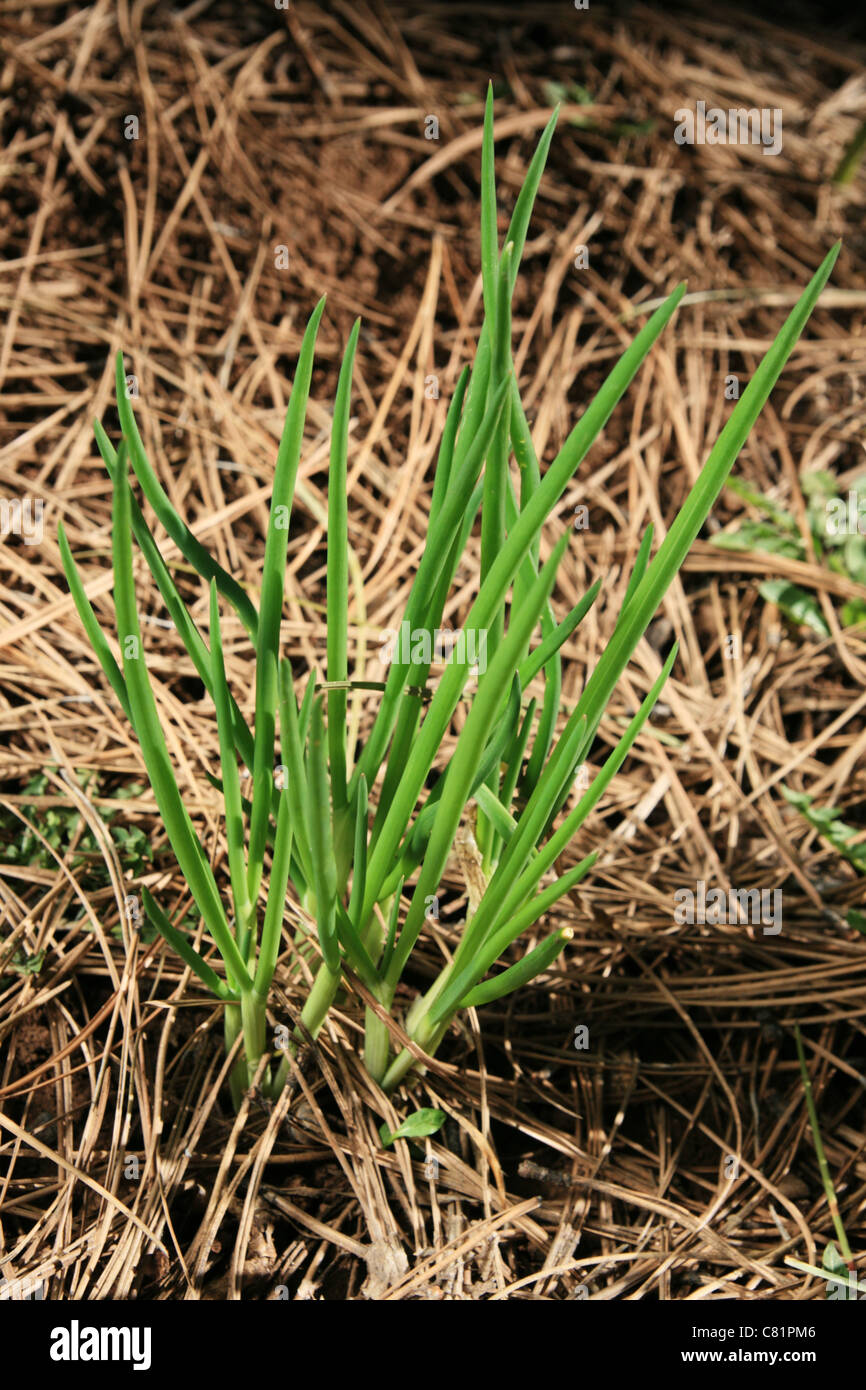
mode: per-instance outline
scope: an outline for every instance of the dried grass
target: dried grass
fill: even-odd
[[[50,767],[39,809],[75,805],[102,848],[105,887],[84,889],[70,849],[47,865],[0,864],[1,950],[45,957],[39,974],[7,977],[0,998],[0,1273],[50,1281],[52,1298],[149,1298],[311,1298],[575,1298],[586,1284],[597,1299],[814,1299],[823,1288],[783,1265],[786,1252],[814,1262],[831,1230],[811,1144],[791,1029],[802,1024],[828,1155],[852,1245],[863,1247],[866,952],[838,923],[862,890],[777,794],[783,779],[857,815],[864,796],[864,639],[839,628],[831,598],[856,596],[858,587],[816,564],[720,553],[700,541],[641,648],[601,734],[612,741],[654,671],[651,647],[677,634],[682,654],[660,710],[587,835],[603,864],[566,910],[575,945],[553,985],[489,1008],[445,1046],[422,1091],[453,1118],[427,1149],[439,1162],[435,1181],[404,1145],[382,1152],[373,1118],[396,1119],[359,1064],[359,992],[352,989],[279,1105],[228,1114],[217,1011],[190,1002],[178,961],[134,934],[122,911],[130,886],[98,813],[116,788],[143,781],[139,753],[96,668],[63,581],[54,528],[62,516],[75,554],[90,554],[88,593],[110,628],[109,502],[89,423],[109,407],[113,350],[129,349],[160,474],[175,503],[230,570],[251,582],[260,564],[270,473],[301,327],[316,296],[329,291],[290,564],[285,650],[301,664],[322,659],[326,442],[341,341],[354,314],[363,315],[350,460],[350,539],[364,574],[350,629],[353,656],[375,678],[377,637],[400,609],[426,534],[427,470],[458,369],[471,353],[481,311],[475,229],[482,87],[492,67],[510,87],[497,108],[503,203],[517,186],[549,103],[545,82],[580,80],[596,103],[564,107],[515,302],[515,354],[540,453],[549,460],[648,303],[685,275],[691,295],[561,507],[562,526],[584,502],[591,518],[561,566],[562,611],[602,573],[607,591],[566,649],[569,708],[601,649],[647,521],[663,534],[724,415],[723,376],[748,376],[780,323],[779,307],[838,235],[845,241],[833,284],[741,458],[740,473],[802,514],[798,469],[829,466],[843,481],[862,466],[864,323],[863,175],[841,190],[829,178],[864,114],[863,45],[740,16],[667,16],[636,5],[622,18],[513,6],[502,45],[491,48],[491,17],[455,6],[295,3],[287,13],[196,3],[174,13],[100,1],[85,7],[0,5],[0,102],[9,133],[1,163],[0,490],[46,498],[44,543],[0,546],[0,808],[23,807],[27,778]],[[189,801],[224,872],[216,802],[202,774],[217,764],[215,722],[153,598],[149,663]],[[697,100],[784,108],[784,152],[674,145],[673,110]],[[672,922],[673,892],[696,881],[785,889],[783,934]],[[823,642],[786,630],[756,591],[763,577],[792,577],[819,596],[833,636]],[[123,801],[124,822],[145,828],[155,855],[145,880],[171,908],[184,901],[149,790]],[[244,693],[248,646],[226,621],[228,678]],[[445,917],[422,953],[419,985],[455,937]],[[657,122],[645,136],[615,135],[612,122]],[[742,657],[722,660],[726,634],[742,634]],[[590,245],[590,270],[573,270],[574,246]],[[715,514],[724,523],[742,506],[727,493]],[[590,1025],[590,1051],[571,1046],[578,1023]],[[438,145],[422,138],[427,114],[440,118]],[[474,576],[447,616],[458,626]],[[81,770],[99,774],[92,794],[77,790]],[[140,140],[123,139],[128,114],[141,120]],[[371,709],[366,692],[354,704],[362,729]],[[438,374],[440,400],[424,396],[429,374]]]

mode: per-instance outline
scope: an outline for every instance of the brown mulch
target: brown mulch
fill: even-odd
[[[228,1103],[220,1019],[165,948],[129,922],[124,900],[146,882],[172,915],[188,906],[133,736],[100,673],[66,588],[55,533],[62,519],[103,627],[113,633],[109,487],[91,435],[94,415],[114,434],[113,354],[124,350],[148,450],[176,506],[224,565],[256,594],[272,468],[302,330],[317,298],[327,292],[290,551],[283,647],[299,669],[322,661],[329,417],[345,335],[361,315],[350,446],[350,541],[358,563],[349,636],[354,675],[377,679],[379,634],[396,623],[426,537],[430,471],[448,402],[481,323],[478,199],[482,94],[494,75],[501,233],[552,101],[564,100],[514,299],[514,353],[539,455],[548,463],[652,303],[686,277],[689,295],[549,522],[542,550],[589,508],[562,565],[555,603],[563,614],[600,574],[604,593],[565,650],[563,707],[570,710],[611,632],[641,535],[664,534],[728,413],[724,377],[748,378],[824,252],[844,240],[831,283],[736,467],[742,478],[802,518],[801,469],[830,469],[844,492],[864,465],[865,173],[841,187],[831,177],[866,114],[863,35],[818,27],[814,10],[780,21],[643,7],[509,6],[506,23],[462,6],[294,0],[289,10],[224,4],[0,5],[0,309],[0,496],[45,499],[42,543],[0,542],[0,869],[0,1276],[49,1282],[52,1298],[818,1299],[824,1283],[785,1264],[787,1254],[816,1265],[833,1230],[812,1143],[792,1030],[800,1024],[840,1210],[862,1271],[866,1241],[866,943],[843,923],[863,884],[781,797],[784,782],[863,825],[866,643],[837,613],[861,588],[818,563],[719,553],[709,536],[752,511],[726,491],[623,679],[600,730],[610,746],[660,669],[658,653],[677,637],[681,655],[651,724],[567,862],[599,847],[599,867],[560,912],[576,934],[566,958],[542,983],[465,1019],[414,1092],[386,1100],[364,1075],[360,1054],[364,1009],[351,987],[276,1108],[250,1097],[236,1119]],[[218,760],[214,714],[137,561],[149,666],[188,806],[227,882],[219,799],[205,778]],[[776,158],[749,146],[677,146],[672,113],[696,102],[783,109],[784,147]],[[697,883],[783,891],[783,930],[675,922],[674,892]],[[792,578],[819,598],[831,637],[792,627],[757,592],[765,578]],[[441,1105],[450,1120],[425,1149],[382,1148],[377,1131],[419,1104]],[[464,904],[458,875],[438,928],[423,939],[408,987],[422,987],[453,942]],[[250,647],[226,618],[228,672],[241,706],[251,712]],[[447,619],[457,627],[478,581],[474,538]],[[206,623],[207,592],[163,544],[195,617]],[[274,1023],[295,1018],[302,994],[278,972]],[[362,736],[374,708],[366,691],[351,706]],[[16,856],[26,820],[35,838]]]

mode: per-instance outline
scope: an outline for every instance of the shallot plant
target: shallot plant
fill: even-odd
[[[396,647],[362,746],[349,737],[347,716],[349,577],[347,465],[351,385],[359,323],[349,336],[337,384],[328,475],[326,671],[301,679],[280,649],[290,518],[302,449],[316,338],[325,303],[318,302],[304,334],[275,468],[258,604],[197,540],[172,505],[147,455],[126,388],[123,355],[117,357],[117,406],[122,436],[116,450],[98,422],[95,436],[113,487],[113,561],[119,664],[86,595],[61,525],[58,538],[70,590],[104,672],[134,730],[173,852],[215,950],[198,950],[145,888],[146,916],[224,1010],[227,1047],[242,1035],[231,1080],[235,1103],[254,1080],[268,1097],[278,1097],[290,1072],[289,1054],[308,1036],[315,1038],[347,977],[366,990],[365,1061],[369,1074],[389,1092],[433,1056],[458,1013],[504,996],[549,970],[572,933],[540,927],[553,905],[591,873],[593,854],[560,873],[556,866],[629,753],[675,661],[674,645],[640,707],[591,784],[570,805],[577,770],[586,759],[615,686],[706,518],[831,273],[839,246],[828,253],[734,408],[685,502],[653,557],[651,527],[643,537],[610,640],[564,723],[561,714],[561,650],[598,596],[598,583],[558,622],[551,601],[560,562],[575,533],[562,534],[542,562],[541,533],[592,445],[683,297],[682,284],[656,309],[608,376],[547,468],[539,465],[511,360],[511,302],[532,208],[557,119],[554,112],[537,145],[501,248],[497,230],[492,99],[488,93],[482,147],[481,238],[484,317],[473,365],[462,372],[449,405],[435,465],[426,541],[400,625],[414,640]],[[215,707],[225,819],[229,890],[223,891],[183,801],[152,691],[138,619],[133,545],[139,546],[174,625]],[[457,838],[474,826],[478,873],[458,946],[429,987],[400,1018],[394,1003]],[[462,629],[483,636],[486,662],[478,662],[478,643],[457,642],[438,681],[431,678],[431,650],[471,534],[480,524],[480,574]],[[154,516],[210,590],[209,630],[201,631],[184,604],[131,485],[130,470]],[[268,997],[277,967],[311,979],[299,1023],[282,1055],[268,1040]],[[234,612],[254,651],[254,709],[251,720],[227,682],[221,627],[226,604]],[[444,767],[441,751],[461,699],[468,712]],[[514,960],[511,948],[529,933],[535,942]],[[289,922],[295,934],[283,966],[279,963]],[[241,766],[253,774],[248,798],[242,789]]]

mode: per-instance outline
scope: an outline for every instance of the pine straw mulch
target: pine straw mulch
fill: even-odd
[[[2,866],[0,1273],[48,1281],[51,1298],[380,1298],[819,1299],[824,1285],[784,1265],[788,1252],[814,1263],[832,1229],[810,1138],[792,1029],[801,1024],[829,1162],[853,1247],[864,1249],[866,949],[842,921],[860,883],[779,795],[782,781],[862,822],[866,647],[836,614],[858,586],[817,564],[718,553],[704,533],[636,655],[603,723],[594,768],[651,682],[672,636],[682,651],[655,717],[573,855],[600,847],[600,867],[562,912],[576,934],[571,950],[540,986],[465,1020],[413,1095],[384,1100],[360,1066],[362,1003],[353,984],[275,1109],[250,1096],[237,1120],[227,1105],[220,1019],[167,951],[129,920],[124,900],[146,882],[172,914],[189,908],[132,737],[98,670],[65,587],[55,534],[62,517],[100,619],[113,632],[109,495],[90,432],[94,414],[111,424],[112,353],[123,346],[138,387],[140,423],[165,486],[200,538],[255,592],[274,454],[303,323],[320,292],[328,291],[290,550],[284,643],[298,670],[324,658],[322,607],[329,420],[342,342],[355,315],[363,315],[351,441],[351,543],[359,564],[350,635],[356,674],[377,677],[379,634],[396,621],[425,538],[430,465],[458,370],[471,356],[480,316],[477,204],[482,94],[495,71],[501,231],[557,84],[580,83],[567,96],[534,219],[515,305],[515,358],[540,453],[549,461],[650,303],[687,276],[690,294],[557,510],[547,540],[589,508],[560,572],[560,612],[602,574],[605,592],[567,648],[563,703],[569,709],[610,633],[639,540],[650,521],[662,536],[726,416],[724,375],[749,376],[826,247],[845,238],[832,283],[737,465],[742,477],[803,516],[800,468],[832,469],[843,491],[863,462],[864,176],[841,189],[830,178],[866,107],[862,43],[804,26],[646,10],[508,9],[508,25],[457,6],[293,3],[288,12],[226,4],[151,6],[0,6],[4,125],[0,481],[5,496],[45,498],[43,543],[8,538],[0,550]],[[226,881],[218,800],[202,774],[218,766],[213,714],[139,562],[150,670],[188,805]],[[783,108],[784,151],[674,144],[673,111],[696,101]],[[676,924],[673,893],[697,884],[783,890],[784,927]],[[794,578],[821,599],[831,638],[788,627],[757,592],[765,577]],[[377,1129],[419,1104],[441,1104],[450,1121],[424,1149],[381,1149]],[[426,936],[406,991],[422,986],[453,942],[464,900],[456,872],[439,925]],[[235,693],[251,712],[249,645],[226,616],[227,659]],[[272,1021],[294,1019],[303,993],[289,982],[287,942]],[[476,540],[447,619],[457,627],[477,580]],[[174,563],[197,620],[207,624],[203,587]],[[738,497],[724,493],[711,526],[746,515]],[[375,698],[364,691],[353,707],[363,735]],[[573,269],[576,245],[590,247],[590,268]],[[423,138],[428,115],[440,120],[438,143]]]

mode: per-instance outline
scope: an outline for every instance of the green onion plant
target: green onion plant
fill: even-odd
[[[470,534],[480,519],[480,577],[463,629],[484,637],[486,661],[468,690],[479,646],[458,641],[434,689],[428,644],[395,651],[363,746],[349,736],[347,463],[351,384],[359,325],[349,335],[336,392],[328,478],[326,672],[300,681],[279,645],[288,541],[322,301],[315,307],[304,334],[276,464],[258,604],[198,541],[172,505],[149,461],[126,389],[123,356],[117,356],[117,402],[122,436],[116,450],[98,422],[96,440],[112,483],[114,592],[121,664],[96,620],[61,525],[58,539],[71,594],[105,674],[136,734],[167,835],[215,951],[200,952],[144,889],[146,916],[224,1010],[227,1047],[243,1035],[231,1080],[235,1103],[254,1080],[268,1097],[278,1096],[290,1072],[289,1058],[268,1045],[268,1001],[292,898],[303,908],[287,970],[304,960],[314,971],[290,1049],[319,1032],[347,971],[366,989],[365,1063],[371,1076],[389,1092],[435,1053],[457,1013],[506,995],[551,968],[572,932],[539,927],[553,905],[591,872],[594,855],[557,876],[556,866],[633,746],[675,662],[674,645],[639,709],[588,789],[568,808],[577,770],[586,759],[615,686],[712,507],[830,274],[839,246],[826,256],[738,401],[678,515],[652,558],[652,528],[646,529],[610,640],[560,729],[561,649],[597,598],[598,583],[558,622],[550,599],[570,533],[563,534],[542,563],[540,535],[584,458],[676,309],[686,287],[682,283],[647,320],[545,470],[537,458],[511,362],[511,301],[533,205],[557,120],[554,111],[531,161],[502,247],[497,232],[492,95],[488,93],[482,148],[481,229],[484,317],[473,365],[462,372],[448,410],[435,465],[427,540],[402,617],[412,635],[437,633]],[[228,864],[228,888],[222,890],[179,790],[149,678],[138,618],[133,545],[138,545],[192,662],[215,706]],[[473,817],[482,875],[454,955],[402,1018],[394,1003],[460,829]],[[183,602],[131,486],[130,470],[154,516],[210,590],[209,631],[201,632]],[[255,648],[254,715],[250,724],[226,680],[220,621],[227,604]],[[461,699],[469,709],[448,764],[441,768],[440,750]],[[530,930],[536,942],[511,964],[496,968]],[[391,1021],[398,1022],[413,1046],[394,1045]],[[252,772],[251,796],[242,794],[240,765]],[[535,678],[538,698],[524,697]]]

